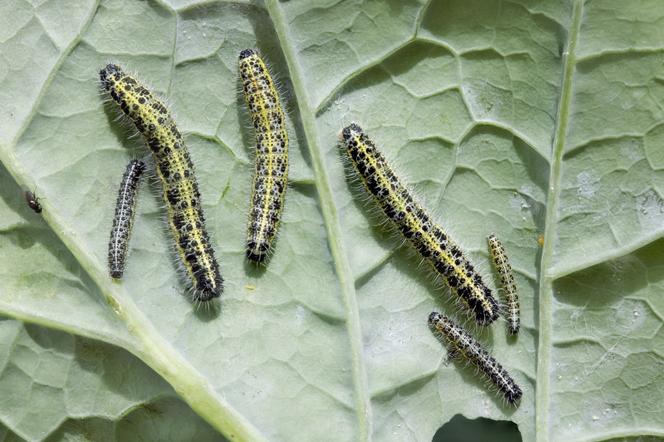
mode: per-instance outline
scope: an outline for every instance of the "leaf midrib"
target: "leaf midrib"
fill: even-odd
[[[557,229],[556,219],[559,205],[562,165],[570,111],[572,101],[573,79],[575,67],[575,51],[583,14],[583,0],[575,0],[572,13],[571,27],[566,45],[562,71],[561,98],[559,103],[552,147],[552,157],[546,203],[547,207],[545,218],[544,245],[540,265],[539,298],[539,336],[537,350],[537,371],[535,404],[536,410],[536,436],[538,441],[545,442],[549,440],[550,385],[551,377],[553,317],[553,279],[547,272],[552,263]]]
[[[321,149],[316,134],[316,111],[311,103],[303,80],[304,76],[297,61],[294,48],[289,43],[287,24],[280,7],[275,0],[266,0],[266,6],[274,27],[285,58],[296,98],[299,112],[313,166],[315,183],[324,224],[326,228],[330,250],[333,258],[335,270],[340,282],[342,298],[346,312],[346,323],[351,350],[353,387],[359,431],[358,440],[370,441],[372,437],[371,399],[369,394],[367,374],[364,362],[361,325],[354,282],[342,241],[342,231],[332,194],[331,188],[323,162]]]

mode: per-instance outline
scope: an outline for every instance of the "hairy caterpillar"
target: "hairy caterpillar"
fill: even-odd
[[[520,316],[518,296],[512,269],[503,246],[494,234],[488,236],[489,246],[493,263],[500,276],[501,283],[506,299],[505,311],[508,327],[509,334],[517,334],[520,327]]]
[[[180,259],[193,288],[193,296],[196,301],[207,301],[219,296],[223,289],[223,282],[206,229],[199,191],[192,162],[182,137],[165,105],[159,100],[144,86],[135,79],[127,74],[117,65],[110,64],[100,71],[101,84],[143,135],[156,163],[156,172],[162,187],[162,192],[168,215],[168,221]]]
[[[277,233],[283,207],[288,177],[288,135],[285,125],[285,119],[277,91],[266,65],[256,51],[249,49],[241,51],[239,58],[239,68],[245,100],[251,116],[256,138],[255,169],[247,234],[246,255],[249,260],[256,262],[263,262],[269,253]]]
[[[483,282],[480,275],[458,247],[441,227],[434,223],[428,214],[412,197],[410,193],[380,153],[375,145],[357,124],[352,124],[343,129],[341,137],[350,160],[368,192],[372,195],[388,218],[392,220],[404,237],[409,240],[422,257],[431,263],[436,272],[444,277],[447,283],[474,315],[476,322],[482,325],[491,324],[498,316],[498,305],[492,295],[491,291]]]
[[[459,356],[472,364],[485,375],[490,382],[501,392],[504,397],[510,404],[515,405],[520,399],[522,395],[522,390],[514,381],[505,369],[467,332],[460,326],[455,323],[449,318],[437,312],[432,312],[429,317],[429,324],[437,334],[444,336],[448,344],[449,356],[452,358]]]
[[[141,177],[146,168],[145,163],[139,160],[132,160],[127,166],[122,179],[118,194],[115,212],[109,245],[108,257],[110,273],[111,277],[117,279],[122,278],[128,250],[128,245],[135,213],[135,209],[137,198],[137,191]]]
[[[24,193],[24,197],[29,207],[36,213],[41,213],[42,211],[42,207],[40,203],[39,204],[39,199],[32,191],[26,190]]]

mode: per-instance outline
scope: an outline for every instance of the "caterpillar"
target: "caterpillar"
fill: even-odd
[[[510,334],[517,334],[520,327],[520,313],[518,296],[515,281],[511,267],[504,248],[502,244],[494,234],[488,235],[488,242],[493,263],[500,276],[501,284],[506,298],[505,311],[507,322],[508,330]]]
[[[39,198],[32,191],[26,190],[24,193],[24,197],[29,207],[36,213],[41,213],[42,211],[42,207],[40,203],[39,202]]]
[[[115,64],[109,64],[100,71],[101,83],[121,109],[133,122],[137,129],[143,136],[156,164],[156,174],[161,184],[163,197],[167,210],[167,219],[174,239],[175,247],[186,274],[191,282],[194,300],[204,302],[219,296],[223,290],[223,282],[205,225],[199,190],[192,162],[183,139],[168,109],[151,91]]]
[[[393,171],[375,145],[358,125],[353,123],[342,130],[341,139],[349,159],[367,191],[372,195],[388,218],[393,222],[404,237],[410,242],[423,258],[429,262],[437,273],[442,276],[453,291],[474,316],[477,323],[481,325],[488,325],[498,317],[498,305],[489,288],[484,284],[480,275],[461,250],[441,227],[434,223],[428,213],[414,200],[409,191]]]
[[[120,279],[123,275],[134,216],[137,197],[137,191],[141,177],[146,168],[145,162],[138,160],[132,160],[127,166],[122,179],[118,194],[115,212],[109,245],[108,258],[110,272],[110,276],[115,279]]]
[[[250,112],[256,139],[255,168],[247,232],[246,251],[246,258],[255,262],[264,262],[272,248],[272,244],[277,234],[283,208],[288,176],[288,135],[285,125],[285,119],[277,91],[266,65],[257,52],[251,49],[244,49],[239,56],[239,68],[245,101]]]
[[[437,312],[432,312],[429,317],[429,325],[436,335],[442,335],[448,343],[449,355],[452,358],[459,356],[469,362],[485,375],[488,380],[492,383],[510,404],[516,405],[522,396],[522,391],[509,374],[486,350],[482,348],[481,344],[460,326],[447,317]]]

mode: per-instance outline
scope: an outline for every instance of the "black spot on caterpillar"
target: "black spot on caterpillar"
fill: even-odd
[[[118,279],[122,278],[126,262],[129,240],[135,214],[135,209],[137,198],[137,191],[141,177],[146,168],[145,163],[139,160],[132,160],[127,166],[122,179],[118,193],[115,212],[109,245],[108,257],[110,274],[112,278]]]
[[[433,222],[429,214],[414,200],[409,191],[393,171],[375,145],[357,124],[352,124],[342,130],[341,138],[346,151],[354,168],[368,192],[372,195],[388,218],[393,222],[404,237],[409,240],[422,257],[430,263],[437,273],[443,277],[452,290],[472,313],[477,323],[481,325],[491,324],[498,316],[498,305],[493,297],[490,289],[484,284],[480,275],[461,250],[441,227]]]
[[[29,207],[36,213],[41,213],[42,211],[42,207],[40,203],[39,202],[39,198],[31,191],[26,190],[24,193],[24,197]]]
[[[454,357],[459,356],[473,365],[486,376],[486,377],[500,392],[509,403],[514,405],[519,401],[522,396],[522,390],[514,381],[505,369],[466,331],[462,327],[455,323],[449,318],[437,312],[432,312],[429,317],[429,325],[437,335],[442,335],[445,339],[447,343],[450,357]]]
[[[167,108],[153,93],[135,79],[127,74],[117,65],[110,64],[100,71],[101,83],[121,109],[133,122],[138,130],[143,135],[156,163],[156,173],[162,186],[162,195],[167,208],[168,220],[175,244],[175,248],[193,289],[193,296],[196,301],[208,301],[219,296],[223,290],[223,281],[206,229],[197,181],[194,172],[194,168],[184,141]]]
[[[520,313],[518,296],[512,269],[508,259],[504,247],[494,234],[488,236],[489,246],[493,263],[496,269],[499,274],[506,301],[504,311],[507,320],[508,330],[511,334],[517,334],[520,327]]]
[[[270,252],[277,233],[283,208],[288,176],[288,135],[285,124],[285,118],[276,88],[266,65],[257,52],[251,49],[242,50],[239,57],[239,68],[245,100],[251,116],[256,138],[255,169],[247,234],[246,255],[249,260],[256,262],[263,262]]]

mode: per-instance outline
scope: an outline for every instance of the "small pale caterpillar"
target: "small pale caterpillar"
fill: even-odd
[[[520,399],[522,395],[522,390],[514,381],[505,369],[467,332],[462,327],[455,323],[449,318],[437,312],[432,312],[429,317],[429,325],[437,335],[443,335],[447,341],[450,358],[460,356],[481,371],[500,392],[510,404],[515,405]]]
[[[480,275],[463,253],[442,228],[433,222],[429,215],[412,197],[410,193],[383,157],[374,144],[357,124],[352,124],[342,130],[341,137],[350,160],[368,192],[372,195],[388,218],[392,220],[400,232],[433,267],[438,274],[443,276],[447,283],[473,314],[477,323],[483,325],[491,324],[498,316],[498,305],[492,295],[491,291],[483,282]]]
[[[288,177],[288,135],[285,124],[285,119],[277,91],[266,65],[256,51],[249,49],[241,51],[239,58],[239,68],[245,100],[251,116],[256,138],[255,169],[247,234],[246,255],[249,260],[256,262],[263,262],[269,253],[277,233],[283,207]]]
[[[117,279],[122,278],[125,266],[128,249],[128,245],[135,213],[135,209],[137,198],[137,191],[141,177],[146,168],[145,163],[139,160],[132,160],[126,167],[118,193],[115,212],[109,245],[108,257],[110,273],[111,277]]]
[[[29,207],[36,213],[41,213],[42,211],[42,207],[40,203],[39,204],[39,199],[32,191],[26,190],[24,193],[24,197]]]
[[[512,269],[503,246],[494,234],[488,236],[489,246],[493,263],[500,276],[502,288],[503,288],[506,300],[505,309],[505,313],[510,334],[517,334],[520,327],[520,316],[518,296]]]
[[[193,288],[193,296],[196,301],[208,301],[220,295],[223,289],[223,283],[206,228],[197,181],[195,177],[193,165],[183,139],[166,106],[145,87],[135,79],[127,74],[117,65],[110,64],[100,71],[101,84],[143,135],[155,161],[157,175],[162,187],[162,192],[168,215],[168,220],[178,254]]]

